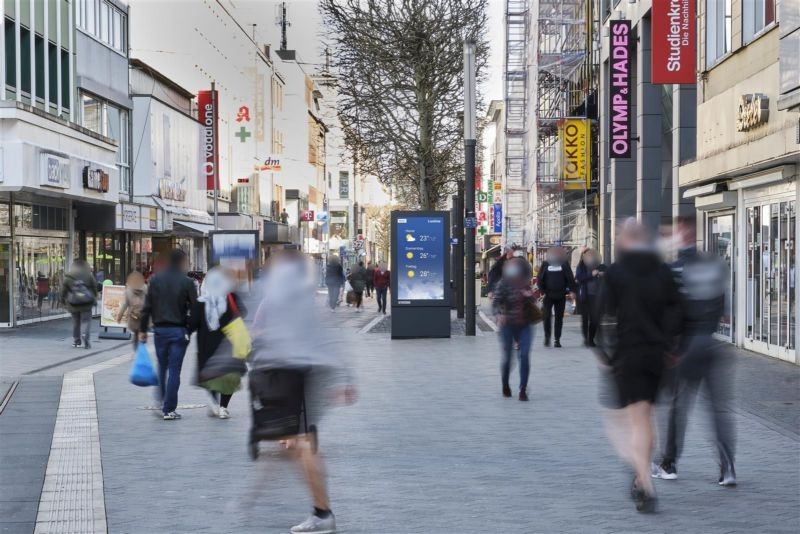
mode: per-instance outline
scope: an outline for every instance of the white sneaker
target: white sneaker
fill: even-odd
[[[220,407],[219,409],[219,413],[218,417],[221,419],[228,419],[230,416],[229,410],[225,407]]]
[[[208,408],[208,416],[211,417],[217,417],[219,414],[219,406],[213,401],[209,403]]]
[[[336,531],[334,514],[332,513],[326,518],[320,518],[313,514],[302,523],[291,528],[290,532],[294,534],[306,534],[310,533],[317,534],[332,534]]]

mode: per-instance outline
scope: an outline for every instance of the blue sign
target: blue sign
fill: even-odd
[[[493,233],[502,233],[502,204],[493,204]]]
[[[450,244],[456,246],[454,245],[458,245],[458,238],[454,237],[453,236],[450,240]]]
[[[441,301],[445,300],[445,275],[446,269],[444,252],[446,246],[443,242],[445,237],[445,218],[440,216],[406,216],[397,219],[397,245],[395,266],[397,278],[397,300],[412,300]]]
[[[465,229],[466,228],[476,228],[477,226],[477,219],[474,217],[465,217],[464,222]]]

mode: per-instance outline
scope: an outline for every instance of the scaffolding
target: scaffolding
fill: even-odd
[[[566,188],[562,175],[561,147],[559,139],[559,129],[567,118],[590,118],[590,100],[597,87],[597,56],[593,54],[592,39],[597,27],[594,23],[596,0],[538,0],[536,62],[535,70],[536,84],[535,108],[533,112],[536,122],[534,159],[536,163],[535,220],[535,244],[539,253],[552,245],[560,245],[573,249],[590,244],[588,213],[591,186],[577,184],[580,189]]]

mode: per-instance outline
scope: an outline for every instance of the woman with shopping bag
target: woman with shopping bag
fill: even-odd
[[[246,313],[246,309],[237,295],[233,292],[234,284],[232,279],[222,268],[216,267],[208,272],[201,287],[200,296],[192,309],[189,324],[190,331],[197,332],[197,384],[207,389],[211,396],[210,415],[225,419],[230,417],[228,406],[234,392],[240,388],[241,377],[248,371],[243,359],[249,351],[249,335],[242,319]]]

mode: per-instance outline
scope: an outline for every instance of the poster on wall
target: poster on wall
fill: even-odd
[[[631,51],[632,47],[631,30],[631,22],[627,20],[611,20],[610,25],[610,76],[609,85],[610,89],[609,108],[609,158],[631,158],[631,105],[632,101],[631,86]]]
[[[445,249],[448,245],[445,241],[446,225],[445,217],[436,215],[405,215],[396,218],[396,238],[395,257],[392,263],[397,271],[397,299],[399,303],[409,304],[413,301],[436,301],[441,302],[446,299],[446,283],[449,284],[446,262]]]
[[[126,310],[119,322],[115,319],[123,304],[125,296],[125,286],[119,285],[102,285],[100,326],[106,327],[127,328],[128,310]]]
[[[651,84],[694,84],[696,80],[696,41],[695,0],[654,0],[652,7],[651,42],[652,52],[651,75]]]

